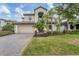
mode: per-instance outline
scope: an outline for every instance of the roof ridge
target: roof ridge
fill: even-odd
[[[39,8],[42,8],[46,10],[47,12],[47,8],[44,7],[40,5],[39,7],[38,5],[38,7],[34,9],[34,11]]]

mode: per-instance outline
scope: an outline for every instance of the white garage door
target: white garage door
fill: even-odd
[[[32,25],[16,25],[15,33],[34,33],[34,29],[33,29]]]

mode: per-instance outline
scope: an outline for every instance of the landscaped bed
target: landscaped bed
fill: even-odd
[[[33,38],[32,42],[28,45],[28,47],[24,49],[23,54],[24,55],[79,55],[79,33],[77,32],[78,33],[69,34],[57,35],[45,37],[33,37]]]
[[[8,31],[0,31],[0,37],[3,36],[8,35],[13,33],[9,31]]]

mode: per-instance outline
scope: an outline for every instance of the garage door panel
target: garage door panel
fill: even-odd
[[[34,31],[33,27],[31,26],[33,25],[17,25],[17,33],[33,33]]]

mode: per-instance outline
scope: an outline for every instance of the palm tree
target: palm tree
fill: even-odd
[[[47,25],[50,14],[48,13],[43,15],[43,19],[45,22],[45,27],[48,32],[48,23]]]
[[[52,21],[54,13],[52,10],[52,8],[49,12],[48,10],[48,13],[43,15],[43,19],[45,20],[45,27],[47,30],[47,32],[51,32],[52,34],[53,30],[52,32],[52,27],[51,30],[50,30],[48,25],[49,21],[49,17],[51,19],[50,22],[51,27],[52,26],[52,22],[54,21]]]
[[[61,12],[62,7],[60,6],[61,7],[56,7],[50,10],[49,13],[51,13],[52,16],[55,20],[57,27],[57,31],[61,30],[60,29],[61,22],[61,18],[62,10]],[[59,17],[54,18],[54,15],[57,15]]]

